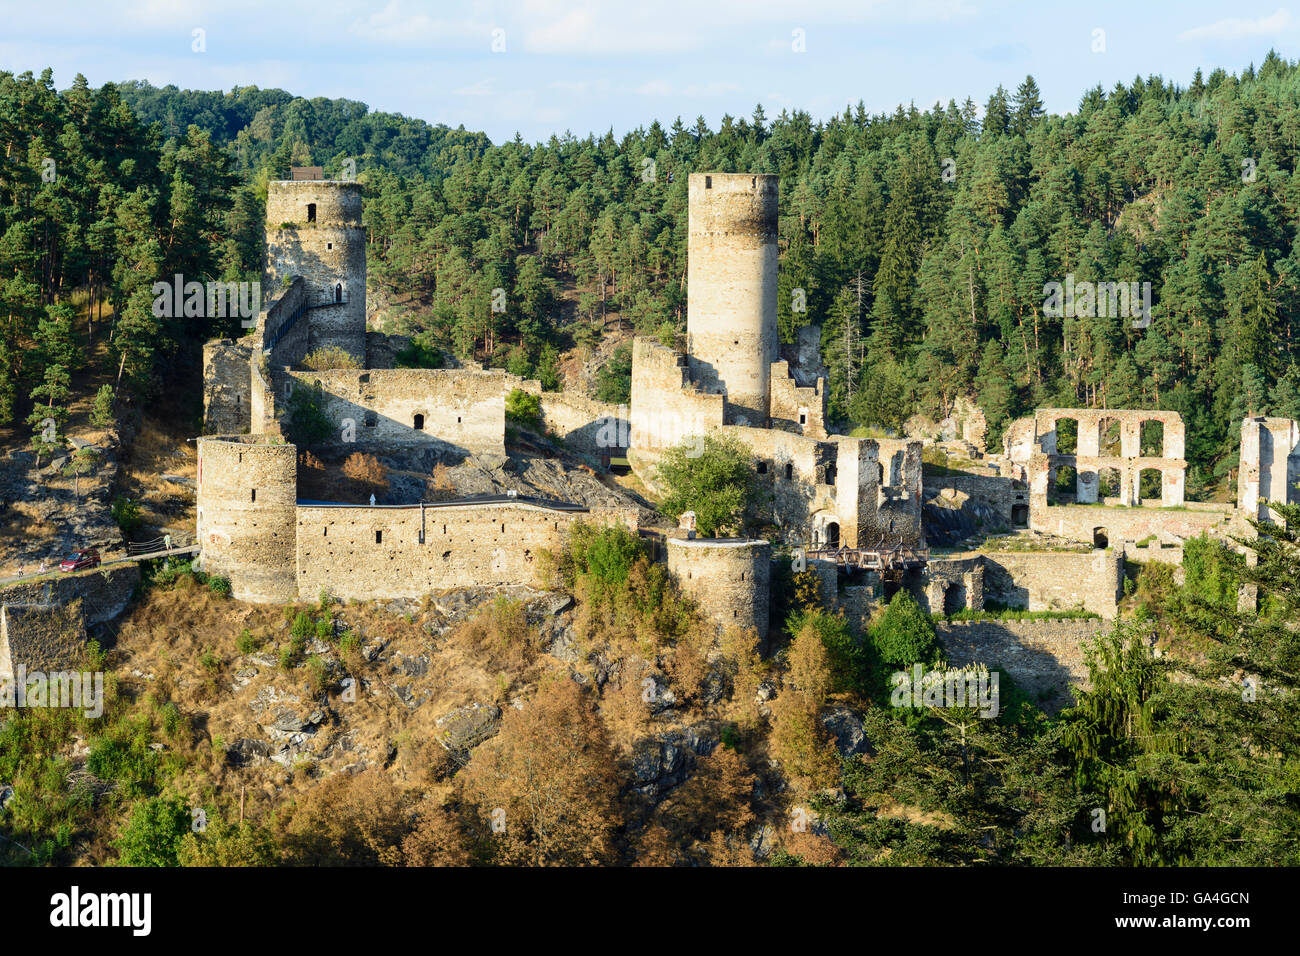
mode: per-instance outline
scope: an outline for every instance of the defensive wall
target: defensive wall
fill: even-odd
[[[296,509],[298,594],[311,597],[323,590],[341,599],[418,598],[432,591],[473,586],[550,585],[539,573],[544,566],[538,559],[543,550],[556,554],[562,551],[573,523],[620,524],[636,532],[635,511],[627,509],[562,508],[518,501],[363,507],[347,505],[303,504]]]
[[[505,411],[504,399],[505,377],[501,370],[443,369],[340,369],[316,371],[279,369],[272,375],[281,402],[289,397],[295,385],[312,390],[319,383],[326,417],[334,423],[336,439],[350,420],[353,437],[359,445],[437,444],[449,446],[464,453],[504,455]]]
[[[1085,658],[1086,646],[1114,626],[1110,622],[1093,619],[1059,620],[936,622],[936,632],[944,647],[950,664],[956,666],[981,664],[1006,671],[1021,689],[1034,699],[1044,702],[1051,711],[1070,702],[1069,688],[1090,689]]]
[[[538,556],[542,549],[559,550],[574,521],[621,525],[636,531],[636,509],[591,509],[570,505],[519,500],[479,501],[368,507],[297,501],[296,492],[297,447],[266,436],[216,436],[199,439],[198,532],[204,571],[229,578],[235,598],[258,603],[288,603],[301,597],[314,599],[322,589],[339,598],[415,597],[444,588],[547,583],[538,580]]]
[[[85,619],[80,599],[67,604],[45,605],[3,604],[0,608],[0,683],[14,682],[17,667],[22,666],[28,672],[65,670],[76,666],[85,648]]]
[[[1123,596],[1124,552],[1121,548],[1082,553],[1062,552],[986,552],[981,554],[984,570],[982,589],[985,602],[994,601],[1005,606],[1036,611],[1084,609],[1113,620],[1118,614],[1118,603]]]

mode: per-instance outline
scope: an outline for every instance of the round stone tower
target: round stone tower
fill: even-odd
[[[669,571],[685,594],[691,597],[705,614],[721,627],[736,626],[756,629],[761,640],[766,638],[768,628],[771,561],[771,547],[768,541],[748,539],[720,539],[668,538],[667,543],[667,563]]]
[[[770,365],[778,359],[777,304],[778,177],[774,175],[699,173],[689,176],[689,201],[687,350],[694,380],[702,390],[726,394],[726,423],[765,426],[769,417]]]
[[[328,180],[270,181],[266,209],[266,262],[263,280],[263,297],[268,300],[280,297],[285,277],[301,276],[307,284],[307,305],[314,307],[298,321],[309,321],[308,352],[327,345],[341,347],[364,364],[366,357],[366,256],[365,233],[362,223],[362,191],[360,183]]]
[[[256,435],[199,438],[197,541],[202,549],[202,567],[207,573],[229,578],[235,598],[258,603],[287,603],[297,598],[296,567],[296,445],[257,439]]]

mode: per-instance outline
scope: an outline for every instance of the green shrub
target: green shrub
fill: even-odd
[[[793,640],[808,626],[816,632],[828,653],[833,692],[849,692],[868,696],[871,664],[868,647],[852,633],[847,621],[842,615],[828,613],[820,608],[793,612],[786,623],[786,631]]]
[[[324,410],[325,402],[323,390],[319,384],[307,387],[295,382],[286,404],[286,420],[292,440],[301,446],[315,447],[327,440],[334,433],[334,424]]]
[[[689,438],[667,450],[656,468],[656,474],[668,490],[659,508],[675,520],[686,511],[695,512],[698,532],[703,538],[742,530],[744,514],[758,488],[750,450],[733,436],[709,435],[700,438]]]
[[[341,656],[346,659],[351,659],[360,652],[361,640],[358,634],[351,630],[347,630],[342,633],[339,642],[339,651]]]
[[[97,393],[95,398],[90,416],[90,422],[93,427],[104,429],[108,428],[114,424],[114,395],[112,386],[108,384],[103,384]]]
[[[232,592],[232,587],[229,579],[221,576],[214,576],[209,578],[208,582],[208,586],[212,593],[224,597],[229,597]]]
[[[158,767],[158,755],[148,747],[148,734],[139,728],[121,727],[111,734],[92,740],[86,766],[92,774],[102,780],[116,782],[126,796],[143,796],[154,792]]]
[[[112,516],[125,536],[130,536],[138,529],[142,523],[140,508],[137,502],[122,496],[115,498],[111,506],[111,512]]]
[[[434,369],[443,367],[443,354],[434,344],[427,333],[420,333],[413,337],[410,345],[396,354],[395,359],[395,367],[400,368],[421,368]]]
[[[119,853],[118,865],[134,867],[178,866],[177,850],[184,836],[191,831],[193,816],[180,797],[156,797],[139,802],[133,809],[127,827],[116,843]]]
[[[1214,607],[1225,610],[1235,610],[1237,605],[1240,570],[1244,565],[1244,558],[1231,550],[1225,543],[1202,534],[1185,542],[1183,552],[1183,567],[1185,571],[1184,589],[1192,597]]]
[[[505,412],[507,421],[521,427],[536,431],[541,429],[540,397],[516,388],[509,393],[506,399]]]
[[[187,722],[177,706],[173,701],[167,701],[160,710],[160,721],[164,734],[169,738],[174,740],[178,739]]]
[[[316,371],[338,369],[360,369],[363,364],[345,350],[337,346],[323,346],[303,357],[302,364],[305,368]]]
[[[621,525],[614,525],[597,527],[578,521],[572,525],[563,569],[567,585],[572,589],[579,575],[590,576],[602,591],[625,584],[629,571],[637,559],[645,554],[645,548],[639,537]]]
[[[328,668],[324,659],[317,655],[312,655],[308,660],[306,666],[309,682],[313,693],[319,695],[324,691],[328,684]]]
[[[880,617],[869,630],[869,637],[880,659],[885,665],[898,670],[906,670],[916,663],[928,664],[937,663],[940,648],[932,620],[919,606],[911,594],[901,588],[894,596]]]
[[[596,397],[601,401],[616,404],[627,404],[630,400],[630,394],[632,363],[631,346],[626,344],[618,347],[608,361],[603,364],[597,372]]]
[[[249,629],[244,629],[238,636],[236,640],[236,649],[242,655],[248,655],[254,653],[261,645],[261,641],[255,637]]]

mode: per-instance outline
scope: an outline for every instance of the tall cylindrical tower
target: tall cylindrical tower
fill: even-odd
[[[296,445],[244,436],[199,438],[198,511],[198,542],[202,549],[202,564],[206,573],[228,577],[236,599],[262,603],[287,603],[297,598],[296,543]]]
[[[362,192],[360,183],[328,180],[270,181],[266,210],[266,260],[262,292],[267,300],[280,296],[285,277],[301,276],[307,284],[307,304],[314,308],[300,321],[309,321],[308,352],[324,346],[339,346],[364,363],[366,358],[366,255],[365,232],[362,223]]]
[[[727,395],[726,423],[765,426],[769,416],[770,366],[778,357],[777,312],[777,283],[778,179],[776,175],[700,173],[689,176],[688,301],[688,350],[693,378],[702,389]]]

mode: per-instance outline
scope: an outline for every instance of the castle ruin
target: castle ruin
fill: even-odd
[[[653,489],[656,465],[666,448],[703,435],[731,435],[750,451],[773,541],[668,535],[661,554],[678,583],[718,625],[767,630],[774,545],[806,552],[827,603],[861,622],[892,588],[906,587],[935,615],[997,605],[1037,609],[1085,609],[1113,619],[1123,595],[1125,557],[1181,563],[1182,543],[1201,533],[1227,540],[1250,531],[1247,519],[1269,519],[1267,503],[1300,501],[1300,426],[1290,420],[1252,417],[1242,423],[1241,466],[1236,503],[1186,501],[1183,421],[1169,411],[1046,408],[1006,426],[1001,454],[986,454],[984,413],[967,403],[944,428],[976,465],[923,478],[923,439],[851,437],[828,429],[826,381],[816,325],[802,328],[795,343],[782,345],[776,332],[778,185],[773,175],[700,173],[689,176],[688,323],[681,349],[643,338],[634,339],[630,410],[481,368],[396,369],[386,337],[367,331],[365,250],[359,184],[319,180],[273,181],[268,190],[264,287],[275,292],[245,340],[210,342],[205,349],[205,436],[199,440],[198,535],[205,570],[229,577],[237,598],[282,603],[327,592],[342,598],[418,597],[443,588],[537,584],[540,552],[559,550],[578,519],[638,529],[635,510],[516,498],[374,505],[301,500],[297,488],[297,448],[286,441],[283,422],[296,392],[309,389],[348,448],[500,459],[505,453],[505,396],[515,387],[538,397],[544,426],[592,462],[625,449],[634,472]],[[930,500],[954,509],[976,504],[1009,534],[1041,535],[1073,545],[1055,549],[928,552],[923,515]],[[322,347],[340,349],[361,367],[311,371],[303,359]],[[910,564],[889,582],[863,556],[911,554]]]

